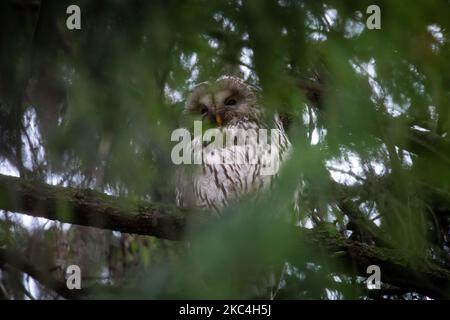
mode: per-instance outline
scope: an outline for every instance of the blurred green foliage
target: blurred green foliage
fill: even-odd
[[[271,192],[257,204],[245,200],[229,208],[217,223],[191,230],[192,238],[188,244],[42,222],[26,227],[19,215],[3,212],[0,221],[0,246],[20,247],[37,265],[49,269],[74,263],[82,265],[87,281],[119,289],[98,292],[98,297],[183,298],[326,298],[353,299],[370,297],[357,269],[337,263],[330,252],[305,244],[273,220],[288,221],[299,226],[327,228],[331,233],[373,246],[382,246],[363,226],[374,227],[391,249],[397,249],[410,259],[424,259],[449,270],[450,164],[450,114],[448,104],[450,96],[450,2],[445,0],[415,1],[261,0],[185,1],[70,1],[10,0],[0,3],[0,158],[3,168],[21,176],[67,186],[90,188],[116,195],[174,204],[174,174],[176,169],[170,159],[170,133],[180,125],[184,99],[195,84],[226,74],[234,74],[261,88],[267,113],[279,112],[290,117],[289,135],[295,149]],[[8,297],[24,298],[24,289],[17,285],[22,275],[2,269],[0,279]],[[66,29],[67,5],[76,3],[81,9],[81,30]],[[376,3],[381,9],[381,30],[366,29],[367,7]],[[407,285],[396,293],[379,294],[378,298],[418,298]],[[40,286],[36,297],[47,298],[55,296]]]

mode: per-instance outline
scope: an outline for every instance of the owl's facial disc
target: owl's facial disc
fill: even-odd
[[[200,97],[197,102],[198,107],[197,108],[199,111],[202,120],[206,120],[209,119],[214,124],[216,120],[214,104],[213,95],[209,93],[207,93]]]
[[[222,117],[218,114],[216,114],[215,118],[216,122],[218,125],[222,125],[223,119],[222,121]]]
[[[200,112],[203,121],[205,119],[210,119],[214,124],[220,126],[225,125],[228,117],[229,108],[231,108],[237,104],[238,97],[229,90],[221,90],[215,93],[208,93],[201,96],[198,101],[198,109]]]
[[[215,120],[216,124],[220,126],[228,124],[227,123],[227,107],[230,107],[236,104],[236,99],[232,99],[231,96],[234,94],[229,90],[221,90],[217,92],[216,92],[213,97],[214,105],[214,112]]]
[[[257,107],[255,95],[245,90],[239,86],[228,83],[221,82],[213,85],[206,85],[200,86],[194,94],[194,100],[190,102],[188,110],[201,116],[202,121],[207,121],[214,126],[225,126],[232,125],[242,119],[257,120],[260,112]]]

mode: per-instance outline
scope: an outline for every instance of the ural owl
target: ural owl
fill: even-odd
[[[191,146],[194,157],[201,153],[202,157],[201,165],[194,165],[194,169],[187,175],[185,170],[177,184],[177,201],[180,206],[197,207],[213,210],[218,213],[230,202],[246,194],[257,193],[267,188],[271,183],[279,168],[279,164],[288,156],[291,145],[286,135],[282,124],[277,115],[274,118],[273,130],[263,122],[263,111],[260,105],[259,91],[239,78],[228,76],[222,76],[213,83],[207,82],[197,85],[188,99],[185,106],[185,114],[201,120],[206,125],[212,126],[224,139],[223,144],[213,144],[217,138],[210,142],[205,142],[205,137],[201,135],[194,136]],[[261,140],[271,137],[271,141],[266,144],[261,144]],[[267,172],[267,167],[272,165],[272,172]]]

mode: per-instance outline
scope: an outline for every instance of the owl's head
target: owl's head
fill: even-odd
[[[258,90],[237,77],[228,76],[224,76],[217,79],[214,83],[206,82],[200,84],[195,87],[185,106],[185,112],[192,115],[197,115],[203,120],[211,120],[215,125],[224,126],[236,124],[239,120],[254,121],[259,122],[262,111],[258,106]]]

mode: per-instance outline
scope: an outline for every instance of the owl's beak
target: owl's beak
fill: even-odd
[[[215,117],[216,122],[218,125],[222,125],[222,119],[220,115],[218,114],[216,114]]]

